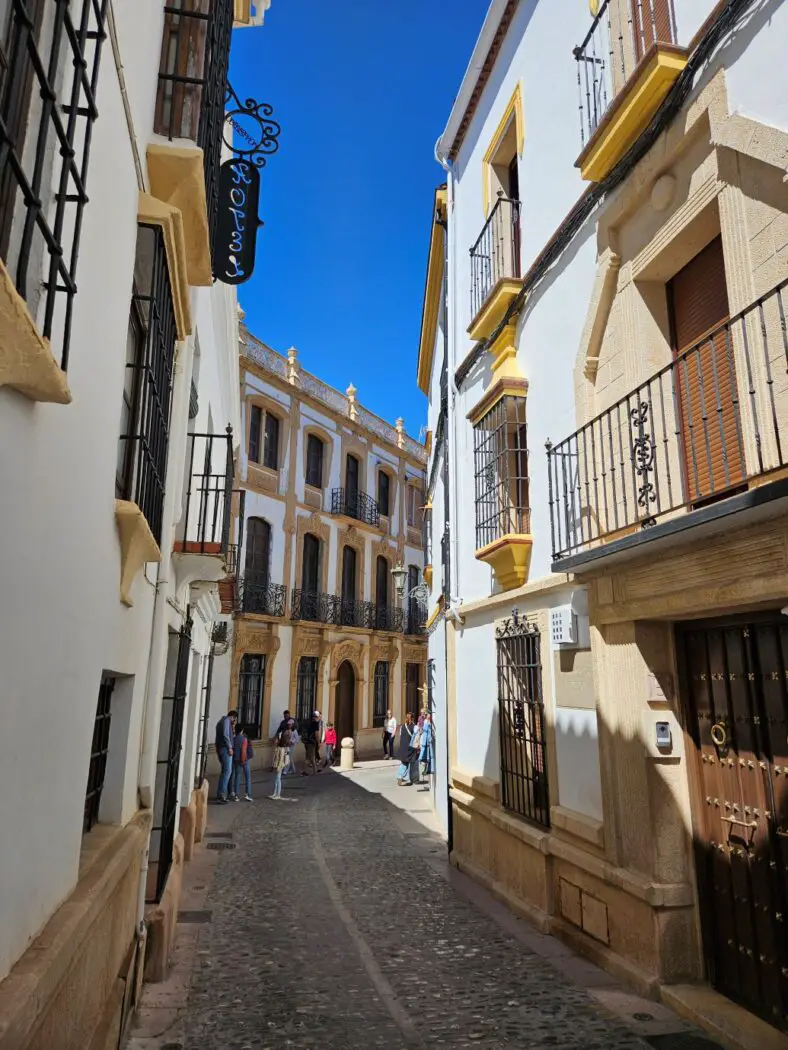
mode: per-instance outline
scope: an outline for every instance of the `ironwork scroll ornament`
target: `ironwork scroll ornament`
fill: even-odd
[[[281,125],[272,118],[273,108],[270,104],[258,102],[250,97],[243,104],[229,83],[225,105],[226,110],[225,127],[232,129],[232,134],[225,130],[224,143],[238,157],[243,157],[259,168],[266,165],[268,156],[278,151]]]
[[[638,489],[637,504],[647,512],[649,504],[656,501],[656,494],[653,483],[649,479],[649,473],[654,470],[655,454],[655,447],[653,439],[645,429],[648,419],[649,406],[647,402],[643,401],[630,411],[631,424],[636,431],[636,436],[633,441],[632,452],[636,473],[642,480]],[[641,528],[645,529],[656,524],[655,517],[647,513],[641,522]]]

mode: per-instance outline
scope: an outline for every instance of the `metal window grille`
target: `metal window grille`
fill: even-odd
[[[96,92],[108,0],[10,0],[0,34],[0,252],[18,290],[64,371],[68,365],[72,312],[84,206],[88,200],[86,188],[93,123],[97,117]]]
[[[471,262],[471,318],[475,318],[485,303],[490,293],[499,281],[506,278],[518,278],[520,274],[520,202],[500,194],[476,242],[470,250]]]
[[[308,726],[313,714],[316,709],[318,657],[300,657],[297,674],[296,709],[295,716],[299,731],[303,734]]]
[[[126,361],[127,376],[131,372],[133,414],[124,413],[127,429],[120,434],[121,449],[118,459],[130,457],[130,466],[125,475],[125,489],[119,496],[137,503],[145,516],[154,537],[160,544],[165,485],[172,382],[177,332],[163,233],[159,226],[141,224],[138,228],[137,271],[132,299],[132,312],[138,312],[144,329],[142,353]]]
[[[406,663],[406,711],[417,717],[422,705],[420,696],[421,674],[421,666],[416,663]]]
[[[498,688],[501,798],[504,807],[545,827],[550,827],[550,815],[546,758],[545,719],[542,692],[540,643],[540,633],[536,625],[519,619],[515,614],[496,628]]]
[[[111,699],[115,684],[116,678],[104,675],[101,680],[94,724],[84,809],[83,832],[88,833],[98,821],[101,796],[104,784],[109,744],[111,717]]]
[[[337,514],[349,517],[375,527],[379,526],[380,513],[377,501],[363,491],[353,488],[334,488],[332,492],[332,514]]]
[[[188,552],[214,554],[227,552],[230,538],[232,492],[234,469],[232,427],[228,425],[225,434],[192,433],[188,435],[187,466],[183,513],[178,532],[180,548]]]
[[[203,149],[207,210],[211,245],[214,237],[218,212],[219,169],[221,160],[222,137],[228,82],[229,57],[234,5],[233,0],[174,0],[166,5],[154,130],[170,139],[185,138],[194,140]]]
[[[214,660],[213,645],[206,663],[205,675],[202,688],[201,712],[198,730],[198,740],[195,764],[195,788],[200,788],[205,779],[208,753],[208,736]],[[226,624],[215,624],[212,637],[216,639],[216,627],[226,627]]]
[[[474,465],[476,521],[476,547],[481,548],[508,534],[526,534],[530,532],[528,457],[524,397],[507,396],[498,401],[474,428]]]
[[[382,728],[384,724],[388,707],[390,670],[388,661],[376,661],[374,676],[374,695],[373,728]]]
[[[262,716],[266,668],[266,657],[262,654],[245,654],[241,661],[239,676],[238,709],[238,724],[244,727],[247,736],[253,739],[259,739],[262,722]]]
[[[148,900],[158,904],[165,887],[172,862],[172,853],[178,813],[178,793],[180,769],[181,741],[186,700],[191,642],[192,621],[189,615],[178,635],[178,647],[172,693],[163,697],[161,728],[163,732],[169,727],[166,749],[162,749],[161,733],[157,769],[154,823],[151,832],[151,856],[157,858],[151,863],[149,878],[153,893],[148,890]]]

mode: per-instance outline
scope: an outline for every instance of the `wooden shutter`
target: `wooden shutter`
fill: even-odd
[[[346,467],[346,488],[348,497],[354,496],[358,493],[359,479],[359,460],[354,456],[348,453]]]
[[[251,461],[258,463],[260,459],[260,444],[262,424],[262,412],[260,407],[256,405],[252,405],[250,411],[250,421],[248,455]]]
[[[310,594],[318,593],[319,559],[320,541],[315,535],[307,533],[304,537],[302,573],[302,590]]]
[[[721,237],[717,237],[682,269],[669,283],[668,291],[672,320],[677,389],[680,417],[687,502],[696,503],[739,484],[743,478],[743,455],[736,401],[737,388],[732,339],[727,324],[729,312]]]
[[[376,603],[378,607],[386,607],[388,604],[388,584],[389,572],[388,561],[381,556],[378,556],[376,566]]]
[[[347,601],[353,601],[356,597],[356,552],[354,548],[345,546],[343,550],[342,583],[342,598]]]
[[[636,61],[640,60],[655,42],[674,43],[672,0],[631,0],[633,41]]]

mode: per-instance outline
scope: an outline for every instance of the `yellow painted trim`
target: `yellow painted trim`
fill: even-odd
[[[434,624],[441,612],[445,604],[443,595],[441,595],[438,600],[435,608],[431,614],[425,625],[425,630],[429,630]]]
[[[502,320],[506,311],[511,304],[522,287],[522,280],[513,278],[502,278],[493,287],[476,315],[467,330],[470,337],[474,340],[480,340],[488,338]]]
[[[498,125],[491,141],[484,155],[482,163],[482,176],[484,199],[484,209],[485,215],[489,215],[491,194],[490,173],[493,158],[498,150],[512,120],[515,120],[517,151],[518,156],[522,156],[524,147],[525,133],[521,82],[519,79]]]
[[[533,543],[532,536],[525,534],[508,534],[475,551],[476,559],[489,564],[493,570],[497,582],[504,591],[523,586],[527,582],[530,566]]]
[[[433,569],[432,565],[425,565],[423,571],[424,578],[426,583],[428,587],[432,588],[433,574]]]
[[[248,25],[251,17],[251,0],[234,0],[234,23],[238,25]]]
[[[66,376],[52,354],[49,342],[42,337],[25,302],[19,294],[2,258],[0,258],[0,387],[9,386],[32,401],[67,404],[72,400]]]
[[[137,574],[146,562],[159,562],[161,558],[161,551],[139,506],[133,501],[115,500],[115,512],[116,524],[121,547],[120,599],[127,606],[134,605],[130,596],[131,587]]]
[[[509,377],[504,377],[491,385],[480,400],[471,408],[466,417],[470,422],[472,426],[476,426],[499,401],[506,397],[516,397],[525,399],[528,392],[528,382],[525,378]]]
[[[440,309],[440,295],[444,272],[444,231],[435,220],[436,212],[445,220],[447,208],[447,188],[443,186],[436,189],[434,197],[434,205],[423,307],[418,360],[417,371],[417,381],[419,389],[428,396],[432,369],[438,318]]]
[[[138,203],[138,223],[145,224],[159,225],[163,231],[178,337],[180,341],[186,339],[193,330],[191,313],[189,285],[187,273],[186,250],[182,214],[179,209],[147,194],[140,193]]]
[[[657,44],[650,56],[633,75],[592,137],[577,161],[583,179],[595,182],[605,178],[648,125],[672,86],[687,64],[688,57],[686,51]]]
[[[203,151],[197,147],[181,147],[165,144],[154,143],[149,145],[147,151],[147,161],[150,189],[153,196],[179,209],[182,214],[186,253],[186,263],[189,285],[210,287],[213,281],[203,161]]]

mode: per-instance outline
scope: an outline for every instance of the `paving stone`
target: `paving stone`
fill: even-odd
[[[380,795],[368,793],[350,779],[331,774],[290,783],[284,788],[300,802],[298,807],[262,800],[240,811],[232,826],[236,849],[219,855],[205,909],[211,911],[209,923],[187,927],[198,938],[185,1026],[184,1050],[422,1050],[437,1048],[492,1050],[647,1050],[650,1044],[551,963],[509,933],[431,867],[418,843],[392,822],[390,806]],[[554,963],[566,963],[565,952],[557,952]],[[261,797],[267,785],[260,782],[255,789]]]

